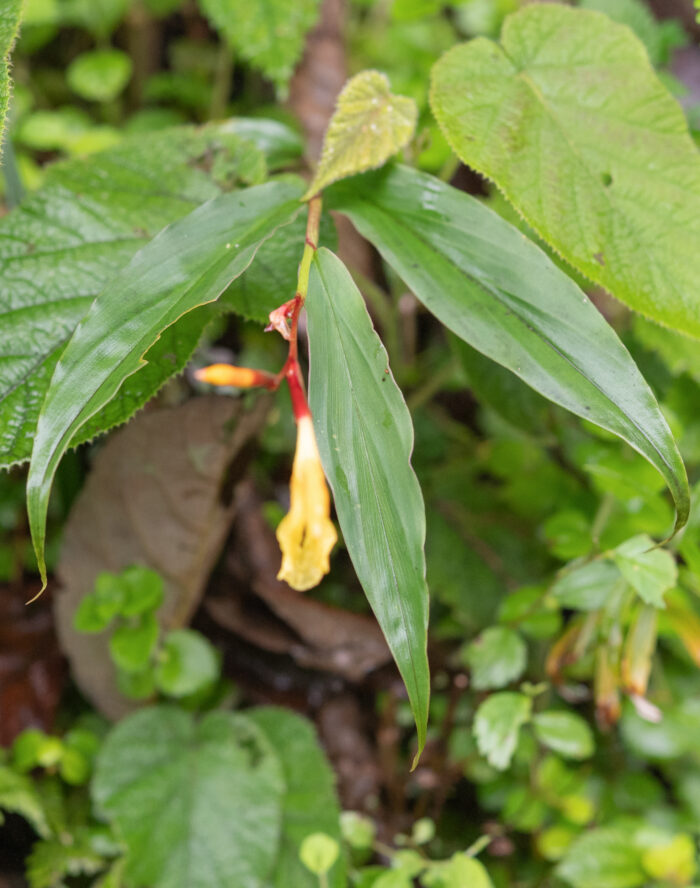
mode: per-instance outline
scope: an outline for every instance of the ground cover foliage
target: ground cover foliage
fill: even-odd
[[[697,885],[700,829],[700,390],[698,25],[691,4],[620,2],[528,3],[517,0],[349,0],[188,0],[7,0],[0,4],[0,113],[5,127],[0,240],[0,886],[128,888],[567,888]]]

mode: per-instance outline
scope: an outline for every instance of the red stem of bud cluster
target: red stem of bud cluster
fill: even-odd
[[[269,390],[276,390],[284,379],[288,382],[295,421],[311,415],[306,397],[304,384],[298,360],[298,329],[299,317],[307,295],[311,263],[317,247],[321,209],[321,199],[318,195],[309,201],[304,250],[299,268],[297,291],[293,298],[270,313],[270,325],[265,329],[278,331],[289,343],[288,356],[281,370],[275,375],[263,371],[220,364],[212,365],[197,371],[194,376],[201,381],[217,385],[225,385],[241,387],[263,387]]]

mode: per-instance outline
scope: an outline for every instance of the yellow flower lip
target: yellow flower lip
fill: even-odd
[[[279,525],[276,533],[283,557],[278,579],[286,581],[291,587],[299,591],[304,591],[316,586],[330,569],[330,553],[338,537],[330,517],[330,497],[318,450],[311,417],[307,415],[299,418],[297,425],[297,442],[290,485],[291,502],[289,511]]]

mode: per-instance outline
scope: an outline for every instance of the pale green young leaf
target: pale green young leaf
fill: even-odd
[[[648,882],[642,867],[641,852],[635,845],[633,831],[623,826],[610,825],[585,832],[575,841],[565,855],[557,869],[557,875],[574,888],[636,888]]]
[[[205,14],[235,52],[245,61],[258,68],[274,82],[280,94],[286,95],[288,82],[303,51],[306,33],[315,23],[318,16],[319,0],[295,0],[291,3],[286,0],[200,0],[200,5]]]
[[[490,626],[470,643],[464,652],[464,659],[471,670],[471,683],[475,690],[488,690],[502,687],[519,678],[525,669],[527,658],[527,647],[518,633],[509,627],[501,626]]]
[[[551,591],[554,596],[562,607],[586,611],[592,611],[603,607],[610,598],[614,590],[621,582],[620,572],[614,564],[603,560],[596,560],[562,572],[553,585]]]
[[[261,244],[299,212],[300,183],[277,181],[214,198],[164,230],[132,259],[111,281],[93,303],[58,360],[38,421],[27,485],[28,514],[40,570],[46,579],[43,555],[47,507],[53,477],[61,458],[79,430],[115,396],[125,379],[143,367],[145,353],[168,327],[194,308],[213,301],[249,266]]]
[[[508,368],[545,397],[621,437],[639,451],[662,475],[673,494],[677,511],[676,528],[685,525],[689,508],[688,483],[683,463],[666,421],[653,394],[618,337],[586,295],[546,255],[515,228],[477,200],[431,177],[400,166],[336,184],[327,197],[334,208],[348,215],[363,236],[368,238],[423,304],[451,330],[489,358]]]
[[[635,590],[643,601],[658,608],[664,608],[664,593],[675,585],[678,575],[678,570],[675,560],[669,551],[654,547],[654,542],[649,536],[642,534],[623,542],[613,553],[614,560],[624,578]]]
[[[284,780],[281,765],[272,745],[252,721],[239,714],[212,712],[197,722],[192,715],[178,708],[161,706],[144,709],[120,722],[107,737],[99,755],[91,790],[97,807],[115,823],[128,849],[126,873],[129,884],[148,885],[154,888],[219,888],[223,885],[264,885],[273,868],[279,842]]]
[[[347,83],[338,97],[336,109],[325,134],[322,153],[315,176],[304,198],[309,198],[336,180],[380,166],[408,143],[414,133],[417,117],[417,106],[412,99],[391,94],[388,78],[380,72],[369,70],[356,75]]]
[[[115,49],[101,49],[83,53],[75,58],[68,68],[66,74],[68,85],[79,96],[90,101],[107,102],[116,99],[126,86],[132,74],[132,60],[126,53]]]
[[[433,68],[431,106],[450,144],[463,161],[494,181],[539,235],[575,267],[637,311],[685,333],[700,338],[700,298],[696,287],[700,274],[700,156],[688,132],[685,115],[655,74],[643,45],[628,28],[615,23],[601,13],[555,4],[532,4],[507,18],[499,45],[482,37],[449,50]]]
[[[505,770],[509,765],[516,748],[520,729],[530,719],[532,704],[531,698],[519,693],[505,691],[493,694],[480,705],[475,716],[473,729],[479,751],[493,767],[499,770]]]
[[[326,249],[319,250],[312,266],[308,300],[310,371],[309,396],[320,453],[332,491],[344,540],[361,584],[374,611],[406,685],[418,732],[419,752],[425,743],[429,694],[429,673],[427,655],[428,593],[425,578],[425,511],[421,490],[410,463],[413,441],[411,416],[390,371],[386,352],[373,327],[362,297],[342,262]]]
[[[533,723],[536,736],[543,744],[564,757],[578,760],[588,758],[593,754],[595,746],[592,732],[587,722],[580,716],[573,712],[551,710],[537,713],[533,718]]]

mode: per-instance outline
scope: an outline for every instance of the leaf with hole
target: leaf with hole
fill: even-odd
[[[617,24],[601,13],[555,4],[532,4],[505,19],[500,45],[482,37],[452,48],[436,63],[432,73],[431,106],[446,137],[461,160],[494,181],[537,233],[572,265],[636,311],[690,335],[700,338],[700,300],[696,291],[700,268],[700,155],[688,131],[685,114],[654,72],[643,44],[628,28]]]

